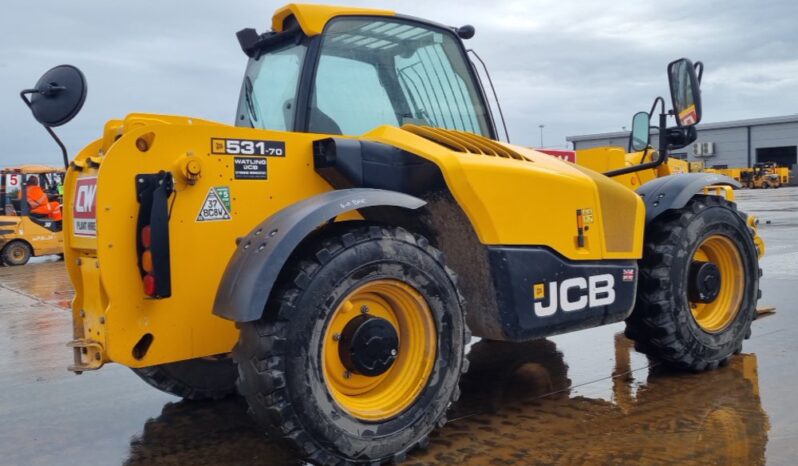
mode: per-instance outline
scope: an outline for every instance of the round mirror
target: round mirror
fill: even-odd
[[[36,120],[43,125],[50,127],[55,127],[65,124],[77,115],[85,101],[87,90],[85,77],[79,69],[71,65],[60,65],[49,70],[38,80],[30,99],[30,107]]]

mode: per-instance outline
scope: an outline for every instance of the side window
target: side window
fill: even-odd
[[[305,45],[290,45],[263,55],[257,59],[250,60],[242,87],[238,111],[239,121],[249,121],[252,127],[257,128],[285,131],[293,128],[293,124],[296,107],[295,103],[300,73],[306,49]]]
[[[385,89],[381,83],[375,66],[366,62],[322,54],[317,70],[315,90],[310,110],[310,122],[309,131],[330,134],[360,135],[382,124],[398,125],[395,109]]]

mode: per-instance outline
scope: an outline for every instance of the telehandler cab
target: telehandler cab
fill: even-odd
[[[749,334],[758,295],[759,268],[755,224],[732,203],[734,181],[718,175],[690,174],[656,177],[632,190],[627,177],[663,164],[669,148],[687,140],[701,116],[699,85],[694,65],[685,58],[668,65],[674,110],[666,113],[661,98],[660,149],[653,160],[628,167],[623,157],[602,173],[500,140],[483,86],[462,42],[475,34],[471,26],[452,28],[383,10],[291,4],[274,13],[271,32],[239,31],[238,40],[248,59],[234,126],[187,117],[135,113],[106,123],[102,136],[76,155],[67,172],[65,233],[67,266],[76,294],[73,304],[75,372],[94,370],[111,361],[128,366],[152,386],[188,399],[218,398],[240,391],[263,429],[315,464],[398,462],[446,420],[446,410],[459,396],[458,380],[469,366],[464,354],[471,337],[518,342],[622,321],[643,352],[682,369],[701,371],[726,364]],[[29,92],[34,116],[52,112],[68,115],[86,89],[75,72],[58,67]],[[639,120],[635,133],[641,150],[648,145],[648,121]],[[675,116],[677,127],[665,128],[667,115]]]

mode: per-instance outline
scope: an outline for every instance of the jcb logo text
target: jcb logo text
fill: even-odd
[[[558,309],[565,312],[569,312],[614,304],[616,297],[614,286],[615,280],[612,274],[603,274],[587,277],[579,277],[571,278],[558,282],[541,283],[534,285],[535,300],[534,305],[534,312],[539,317],[551,316],[556,313]]]

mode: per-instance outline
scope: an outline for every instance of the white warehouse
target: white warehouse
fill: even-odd
[[[673,152],[673,156],[691,161],[703,161],[707,167],[751,167],[754,163],[772,161],[791,168],[791,179],[795,180],[798,173],[798,113],[797,115],[740,120],[716,123],[698,124],[698,139],[689,146]],[[575,150],[601,146],[619,146],[627,149],[630,132],[626,131],[618,132],[570,136],[566,140],[572,143]],[[655,129],[652,138],[652,146],[657,147],[657,137]]]

